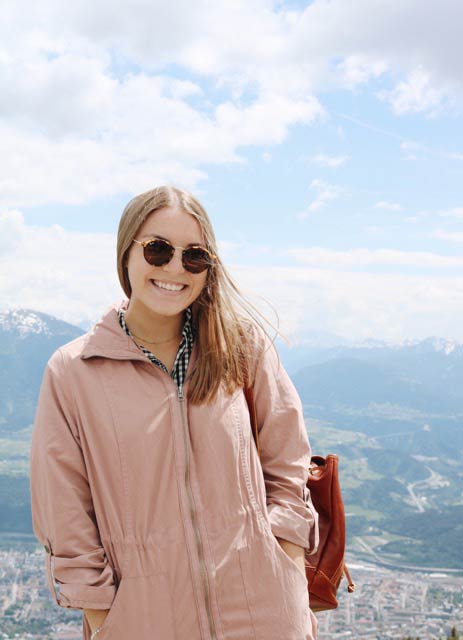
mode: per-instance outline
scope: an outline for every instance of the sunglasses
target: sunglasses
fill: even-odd
[[[182,263],[184,268],[191,273],[201,273],[214,263],[214,261],[217,257],[205,248],[199,245],[193,245],[187,248],[173,246],[170,241],[159,238],[154,238],[142,241],[134,239],[133,241],[142,245],[145,260],[152,266],[162,266],[170,262],[174,255],[176,248],[182,249]]]

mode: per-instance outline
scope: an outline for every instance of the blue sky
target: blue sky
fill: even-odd
[[[166,181],[191,190],[202,202],[212,219],[225,264],[245,291],[268,299],[279,312],[281,328],[293,339],[309,343],[322,334],[325,341],[380,339],[396,343],[435,335],[463,341],[463,240],[462,47],[457,27],[463,19],[462,4],[446,0],[436,9],[415,1],[290,2],[198,3],[193,7],[185,2],[139,2],[135,13],[128,3],[98,3],[79,0],[64,9],[54,0],[38,1],[32,9],[24,3],[8,3],[0,48],[0,125],[4,148],[0,189],[0,309],[25,306],[53,314],[85,327],[97,320],[107,305],[123,295],[114,273],[115,237],[122,208],[133,195]]]

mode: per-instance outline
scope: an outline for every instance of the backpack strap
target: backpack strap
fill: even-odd
[[[260,459],[259,435],[259,431],[257,427],[257,423],[256,406],[254,400],[253,387],[248,387],[246,382],[243,389],[248,407],[251,420],[252,435],[254,436],[254,440],[256,444],[258,454]],[[355,590],[355,585],[352,581],[346,563],[343,561],[341,577],[344,573],[347,579],[347,591],[352,594]],[[336,592],[338,587],[331,584],[331,590],[333,591],[332,598],[336,604],[335,607],[331,604],[328,607],[325,602],[315,610],[322,611],[326,609],[331,609],[338,606],[336,598]],[[311,592],[311,588],[309,585],[309,596],[312,597]],[[307,560],[306,562],[306,573],[307,571]]]
[[[250,415],[251,426],[253,435],[257,449],[258,454],[260,459],[260,449],[258,431],[256,411],[252,386],[248,386],[245,383],[244,390],[244,395],[245,395]]]
[[[344,565],[343,570],[348,582],[348,586],[347,589],[349,593],[351,593],[355,591],[355,585],[352,580],[349,573],[346,563],[344,561]]]

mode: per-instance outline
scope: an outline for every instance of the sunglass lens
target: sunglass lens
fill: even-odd
[[[183,262],[185,269],[193,273],[201,273],[211,265],[211,260],[208,252],[203,249],[199,247],[193,247],[188,249],[184,253]]]
[[[149,264],[156,266],[161,266],[167,263],[172,258],[173,252],[173,248],[171,244],[163,240],[156,239],[146,245],[144,249],[144,257]]]

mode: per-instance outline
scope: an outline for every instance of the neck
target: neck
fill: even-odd
[[[156,313],[144,306],[137,304],[134,300],[130,300],[128,307],[124,314],[125,321],[131,333],[140,336],[146,340],[163,342],[181,334],[184,322],[184,311],[172,316],[168,316]]]

